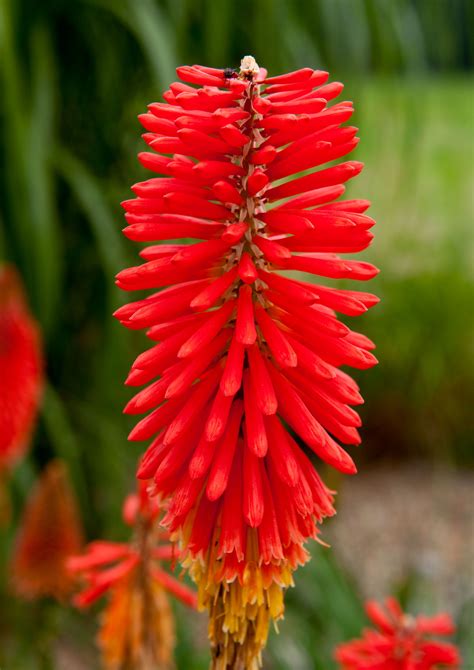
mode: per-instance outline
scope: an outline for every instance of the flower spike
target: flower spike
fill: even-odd
[[[323,164],[347,156],[357,145],[356,128],[342,125],[353,115],[352,103],[327,104],[342,91],[342,84],[327,84],[328,73],[306,68],[270,79],[251,56],[244,57],[239,70],[222,70],[195,65],[177,68],[182,83],[175,83],[140,119],[148,132],[143,138],[152,150],[139,155],[142,165],[160,175],[132,187],[137,198],[122,203],[127,215],[126,237],[153,245],[139,253],[146,262],[118,273],[117,285],[128,291],[151,289],[158,292],[119,309],[115,315],[127,328],[147,328],[147,337],[159,343],[137,358],[126,384],[146,386],[126,405],[129,413],[149,412],[131,433],[131,440],[153,439],[141,462],[137,476],[154,479],[154,494],[169,502],[163,524],[180,544],[183,562],[198,585],[199,605],[210,612],[210,635],[214,669],[258,668],[270,621],[283,617],[283,591],[293,584],[293,571],[308,560],[305,541],[318,537],[318,522],[334,514],[333,493],[325,486],[307,455],[308,450],[339,471],[354,474],[356,465],[337,440],[349,445],[358,444],[360,419],[351,406],[363,402],[356,384],[340,367],[344,365],[365,369],[376,364],[371,341],[340,323],[335,312],[357,316],[378,302],[370,293],[342,290],[308,281],[308,276],[367,281],[379,272],[371,264],[347,259],[346,254],[363,250],[371,243],[373,220],[365,214],[367,201],[342,199],[346,182],[361,172],[362,164],[351,159],[329,168]],[[192,240],[188,245],[176,245],[175,240],[186,237]]]
[[[69,597],[75,586],[75,580],[67,570],[66,561],[71,554],[79,552],[83,545],[83,534],[79,511],[65,463],[59,460],[54,460],[49,463],[41,474],[26,503],[16,540],[10,564],[10,572],[11,582],[15,593],[23,598],[32,600],[48,596],[63,600]]]
[[[42,345],[38,326],[29,312],[20,278],[13,266],[3,265],[0,269],[0,445],[0,474],[15,465],[24,455],[28,448],[36,419],[44,381]]]
[[[340,665],[340,670],[367,670],[376,668],[382,670],[424,670],[459,669],[461,661],[458,650],[453,644],[432,639],[432,636],[448,636],[456,632],[450,616],[444,613],[431,617],[421,615],[414,617],[403,612],[395,598],[387,598],[383,606],[371,601],[366,604],[367,615],[377,630],[369,629],[364,631],[362,638],[339,645],[335,651],[335,657]]]
[[[95,541],[90,543],[83,554],[69,557],[68,568],[71,575],[82,577],[83,588],[74,598],[73,603],[80,609],[88,607],[104,595],[108,595],[109,599],[104,611],[97,640],[103,656],[104,667],[111,670],[124,670],[131,667],[142,670],[158,666],[164,670],[173,668],[172,656],[175,640],[173,616],[167,594],[172,594],[188,606],[196,607],[197,600],[194,592],[163,569],[163,562],[175,561],[179,553],[175,546],[167,542],[168,534],[157,526],[161,509],[156,499],[151,500],[148,494],[148,482],[141,481],[137,493],[128,496],[124,502],[123,515],[125,523],[135,530],[129,544],[106,541]]]

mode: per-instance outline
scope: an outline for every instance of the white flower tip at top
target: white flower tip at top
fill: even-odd
[[[255,76],[259,74],[260,69],[254,57],[252,56],[248,55],[243,57],[241,61],[240,68],[240,75],[253,75]]]

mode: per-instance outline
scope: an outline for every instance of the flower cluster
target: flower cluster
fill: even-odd
[[[138,154],[143,166],[161,175],[132,186],[136,197],[123,203],[128,224],[124,232],[129,239],[153,244],[139,251],[144,263],[118,273],[117,285],[127,291],[153,289],[154,294],[120,308],[114,315],[128,328],[143,329],[155,344],[135,360],[126,384],[145,387],[126,405],[127,414],[149,413],[133,429],[130,440],[153,440],[140,463],[138,478],[153,478],[155,494],[170,501],[163,524],[181,544],[184,563],[199,586],[200,606],[210,610],[210,635],[215,668],[257,667],[270,620],[283,616],[283,590],[292,584],[292,571],[309,558],[303,543],[318,536],[317,524],[333,513],[333,493],[326,488],[308,456],[307,448],[325,463],[344,473],[356,473],[355,463],[339,443],[358,445],[360,419],[353,406],[363,402],[356,383],[340,367],[368,368],[375,364],[372,341],[338,321],[336,311],[352,317],[363,313],[378,301],[372,294],[334,288],[302,279],[301,272],[332,279],[368,280],[378,272],[372,265],[339,256],[365,249],[371,243],[373,220],[364,213],[370,204],[364,200],[337,200],[345,191],[344,183],[361,172],[362,164],[352,160],[316,170],[324,164],[343,157],[357,147],[356,127],[342,125],[354,113],[351,102],[328,105],[343,89],[342,83],[327,83],[328,73],[307,68],[270,79],[251,57],[245,57],[238,72],[198,66],[177,68],[180,79],[139,119],[147,131],[142,137],[153,151]],[[180,238],[192,238],[193,243],[176,243]]]
[[[67,569],[66,560],[72,554],[80,551],[83,544],[83,535],[79,512],[65,464],[59,460],[53,460],[44,469],[26,504],[20,523],[11,561],[10,573],[13,590],[20,596],[29,599],[51,596],[60,600],[66,599],[74,588],[75,581]]]
[[[0,271],[0,451],[0,472],[10,468],[21,459],[28,448],[38,409],[43,383],[43,358],[39,330],[28,308],[22,287],[20,278],[12,266],[1,266]]]
[[[383,607],[374,602],[367,603],[366,608],[369,617],[378,630],[366,630],[362,638],[340,645],[336,650],[335,656],[340,665],[340,670],[441,670],[441,668],[459,668],[461,662],[457,648],[452,644],[432,639],[432,636],[445,636],[453,634],[454,627],[450,617],[446,614],[429,617],[421,616],[413,617],[404,613],[395,599],[389,597]]]
[[[134,537],[130,543],[95,541],[88,545],[84,554],[70,557],[68,561],[69,572],[82,576],[85,588],[74,597],[74,604],[81,609],[89,606],[105,594],[109,593],[109,601],[104,612],[98,639],[102,652],[105,667],[115,670],[124,670],[132,667],[139,670],[158,666],[163,669],[172,667],[172,655],[174,644],[174,622],[166,592],[170,593],[189,606],[195,607],[197,603],[194,592],[163,569],[162,561],[174,561],[177,554],[176,547],[167,542],[167,533],[156,526],[160,510],[156,501],[149,499],[146,483],[142,483],[137,494],[130,495],[125,501],[123,511],[124,521],[134,529]]]

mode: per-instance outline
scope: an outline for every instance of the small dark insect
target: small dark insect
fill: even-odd
[[[237,75],[237,70],[229,67],[224,69],[224,77],[228,79],[233,78],[235,78]]]

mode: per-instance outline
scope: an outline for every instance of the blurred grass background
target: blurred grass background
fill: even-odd
[[[375,242],[364,255],[383,270],[370,287],[383,301],[356,325],[377,342],[380,367],[362,375],[364,443],[356,459],[363,469],[377,463],[426,460],[440,468],[472,468],[473,399],[473,120],[474,100],[472,84],[474,3],[466,0],[45,0],[0,0],[0,147],[0,259],[13,261],[22,273],[34,313],[42,325],[46,347],[48,383],[33,452],[12,478],[12,492],[16,515],[40,467],[55,454],[68,462],[89,536],[123,537],[120,515],[121,500],[133,484],[135,462],[143,446],[125,441],[131,422],[120,412],[130,394],[121,383],[135,354],[143,348],[143,336],[124,330],[110,315],[126,298],[112,283],[115,272],[136,261],[136,249],[121,236],[122,216],[119,202],[129,196],[128,186],[146,176],[134,157],[142,147],[137,115],[173,81],[177,64],[198,62],[220,67],[234,66],[249,52],[274,74],[304,66],[325,68],[346,83],[345,95],[356,102],[355,124],[361,128],[361,143],[353,157],[366,163],[366,170],[349,188],[349,197],[369,197],[378,223]],[[330,670],[332,644],[357,634],[364,620],[360,595],[350,576],[339,567],[332,552],[318,550],[312,564],[300,572],[298,586],[288,597],[288,613],[282,635],[272,637],[267,667],[282,670]],[[58,632],[84,651],[91,647],[93,622],[50,606],[47,613],[12,601],[2,589],[0,628],[0,663],[5,670],[75,666],[51,664],[42,650]],[[207,666],[204,635],[180,610],[179,670],[198,670]],[[460,641],[467,646],[470,625],[461,622]],[[400,594],[410,603],[409,581]]]

